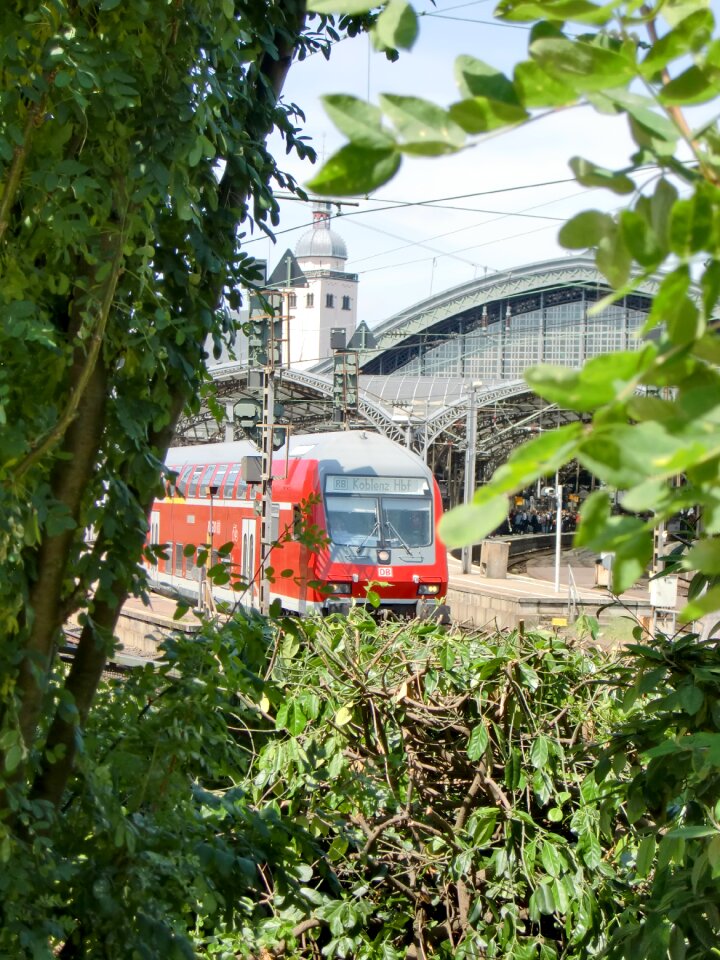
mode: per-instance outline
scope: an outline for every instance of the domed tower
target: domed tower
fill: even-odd
[[[326,202],[317,202],[314,207],[312,227],[300,237],[293,254],[302,277],[293,277],[290,282],[293,290],[290,296],[290,366],[308,368],[331,356],[330,333],[332,329],[345,328],[346,342],[350,341],[357,324],[357,274],[345,272],[345,263],[348,257],[345,241],[330,227],[331,205]]]

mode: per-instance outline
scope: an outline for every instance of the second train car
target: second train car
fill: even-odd
[[[448,589],[447,551],[435,532],[442,510],[439,488],[428,466],[414,453],[377,433],[359,430],[292,436],[288,446],[275,453],[272,472],[272,546],[265,562],[274,570],[269,596],[288,611],[298,613],[342,611],[354,602],[365,602],[369,588],[380,598],[380,608],[406,615],[436,613]],[[216,598],[257,607],[262,566],[257,448],[242,441],[171,449],[165,464],[178,475],[169,496],[156,502],[151,519],[151,542],[166,544],[166,557],[151,570],[152,580],[190,596],[197,596],[202,573],[191,545],[216,549],[222,544],[233,543],[228,559],[230,573],[247,585],[239,595],[228,586],[213,587]],[[309,544],[308,527],[324,533],[322,546]]]

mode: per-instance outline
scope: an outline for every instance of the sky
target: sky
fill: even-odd
[[[349,257],[345,269],[359,275],[358,319],[374,326],[415,303],[458,284],[516,266],[567,255],[556,239],[561,224],[576,212],[593,207],[613,211],[622,199],[605,190],[586,190],[574,181],[567,160],[576,154],[613,169],[625,165],[634,149],[624,118],[602,116],[587,107],[574,107],[539,119],[523,127],[495,135],[454,156],[435,158],[405,158],[394,180],[368,197],[351,198],[332,226],[346,241]],[[307,116],[304,130],[320,157],[329,157],[346,142],[323,111],[320,96],[331,93],[349,94],[378,103],[378,93],[412,94],[446,106],[459,98],[453,72],[456,57],[466,53],[511,73],[513,64],[527,55],[528,28],[492,22],[493,0],[418,0],[414,6],[420,15],[420,36],[411,52],[403,51],[395,64],[373,50],[365,35],[335,43],[329,62],[319,54],[291,65],[282,98],[301,107]],[[275,244],[260,237],[246,247],[256,257],[267,259],[271,271],[287,248],[293,249],[311,221],[311,207],[295,200],[280,199],[281,219]],[[283,142],[276,135],[268,143],[284,169],[305,185],[320,167],[284,154]]]

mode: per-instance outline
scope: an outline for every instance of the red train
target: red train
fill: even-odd
[[[446,618],[447,608],[438,608],[448,586],[447,552],[435,532],[442,509],[438,486],[426,464],[411,451],[382,436],[362,430],[293,436],[273,461],[272,500],[272,548],[267,561],[275,573],[270,587],[270,601],[278,599],[285,610],[298,613],[344,611],[352,601],[364,602],[370,584],[379,597],[381,607],[409,615],[437,612]],[[197,598],[202,573],[190,546],[211,543],[213,551],[229,541],[234,545],[228,558],[230,572],[249,585],[242,595],[226,586],[213,586],[214,598],[258,607],[261,565],[259,455],[253,444],[243,441],[171,449],[165,465],[178,474],[168,496],[155,502],[151,518],[150,542],[164,544],[166,557],[150,570],[153,582]],[[326,541],[317,549],[308,544],[308,527],[318,529]]]

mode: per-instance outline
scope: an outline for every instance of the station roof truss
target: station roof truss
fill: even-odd
[[[456,471],[466,448],[468,417],[473,409],[477,418],[477,457],[486,477],[523,441],[536,434],[578,418],[575,413],[557,408],[534,395],[512,366],[500,370],[500,377],[476,379],[463,359],[470,356],[472,335],[493,326],[500,352],[504,349],[503,330],[509,330],[511,319],[526,317],[526,325],[545,310],[566,311],[576,339],[578,318],[590,332],[594,305],[612,292],[589,257],[572,257],[534,264],[481,278],[426,299],[372,328],[358,353],[360,372],[357,409],[345,411],[345,425],[350,428],[368,427],[416,450],[429,462],[447,455],[447,472]],[[305,371],[284,368],[275,375],[275,397],[282,411],[276,420],[298,434],[338,428],[333,418],[333,358]],[[178,429],[183,443],[199,443],[243,438],[243,429],[232,421],[232,406],[242,400],[259,400],[263,393],[246,366],[232,361],[213,368],[216,407],[227,409],[227,420],[219,423],[207,402],[202,404],[200,412],[183,420]],[[633,332],[640,328],[659,284],[654,281],[643,281],[632,295],[624,297],[615,315],[632,315],[634,326],[627,324],[624,336],[629,349]],[[460,376],[422,370],[422,354],[429,354],[439,340],[451,345],[459,357]],[[564,340],[568,331],[557,328],[555,337]],[[608,313],[607,328],[615,322]]]
[[[591,258],[577,256],[542,262],[498,272],[450,289],[421,301],[372,328],[376,344],[374,349],[364,351],[361,358],[361,372],[368,374],[392,374],[407,364],[408,360],[432,348],[434,338],[463,337],[482,328],[484,307],[489,324],[504,320],[508,306],[514,318],[537,309],[542,304],[550,306],[582,300],[593,304],[612,292]],[[659,286],[656,280],[642,280],[635,293],[624,298],[624,306],[646,312]],[[313,368],[313,372],[323,373],[331,370],[332,360],[325,360]]]

